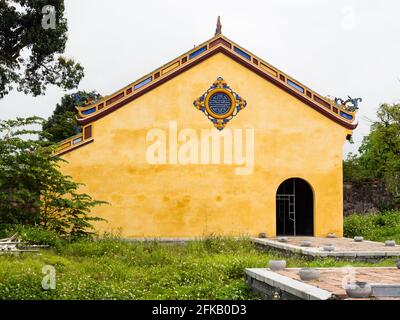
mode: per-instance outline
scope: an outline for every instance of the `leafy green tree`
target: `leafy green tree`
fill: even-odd
[[[352,155],[345,161],[344,172],[345,179],[350,180],[370,180],[379,179],[384,180],[388,188],[396,197],[400,197],[400,104],[382,104],[377,111],[377,116],[378,120],[372,124],[370,134],[364,138],[361,146],[359,149],[359,156]]]
[[[47,139],[53,142],[59,142],[81,132],[81,128],[78,124],[76,119],[77,113],[76,106],[82,105],[82,101],[98,100],[101,96],[95,91],[88,92],[80,91],[74,94],[67,94],[62,97],[61,102],[57,104],[52,116],[49,117],[47,121],[44,121],[42,127],[43,131],[46,135]]]
[[[72,89],[77,87],[84,75],[83,68],[80,64],[61,56],[64,52],[67,40],[67,22],[64,16],[64,0],[0,0],[0,98],[2,98],[15,88],[19,91],[36,96],[43,94],[48,85],[55,85],[64,89]],[[54,17],[54,25],[48,26],[47,18],[49,14]],[[48,11],[49,6],[53,7],[55,11]]]
[[[103,220],[90,214],[91,208],[106,202],[94,200],[88,195],[78,191],[81,184],[74,182],[71,177],[63,175],[58,168],[62,159],[53,153],[55,146],[44,140],[36,139],[40,132],[34,128],[42,124],[42,119],[35,117],[30,118],[0,121],[0,227],[12,224],[19,224],[31,226],[40,226],[48,230],[54,231],[61,235],[80,236],[89,234],[93,228],[91,222]]]

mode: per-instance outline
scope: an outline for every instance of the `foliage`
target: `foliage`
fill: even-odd
[[[265,267],[270,259],[287,259],[289,267],[326,267],[333,266],[342,267],[350,265],[348,261],[337,261],[333,259],[317,259],[311,262],[308,258],[286,257],[273,251],[266,253],[258,250],[245,238],[239,240],[214,237],[182,244],[163,244],[155,242],[131,243],[125,242],[112,237],[94,240],[84,240],[64,244],[55,251],[42,250],[40,256],[25,255],[17,256],[0,256],[0,296],[4,299],[169,299],[192,299],[196,300],[209,299],[233,299],[237,300],[258,298],[251,294],[244,280],[244,269]],[[40,288],[43,275],[41,271],[44,265],[53,265],[56,269],[56,289],[47,291]],[[373,266],[393,266],[394,259],[385,260]],[[358,262],[353,266],[367,266],[371,264]]]
[[[362,215],[355,214],[346,218],[344,222],[344,232],[346,237],[352,238],[356,236],[362,236],[366,239],[376,241],[395,240],[400,244],[400,212],[396,211],[389,211],[376,214]]]
[[[75,98],[77,95],[85,97],[89,99],[97,100],[100,96],[96,91],[88,92],[83,91],[79,91],[74,94],[67,94],[62,97],[61,102],[57,104],[52,116],[50,116],[46,122],[45,120],[42,127],[43,133],[47,139],[53,142],[59,142],[63,140],[73,136],[81,132],[81,129],[76,120],[77,112],[76,108],[77,102]]]
[[[80,184],[75,182],[68,176],[64,176],[59,169],[60,158],[53,153],[54,147],[48,141],[36,139],[36,135],[41,133],[33,127],[42,124],[42,119],[35,117],[30,118],[0,121],[0,225],[18,224],[32,226],[40,226],[44,229],[54,231],[61,235],[80,236],[86,235],[92,227],[91,222],[102,220],[90,215],[91,208],[105,202],[94,200],[87,194],[78,192]]]
[[[345,180],[353,181],[378,180],[384,180],[389,190],[395,197],[400,197],[400,108],[400,104],[382,104],[378,110],[377,115],[378,120],[371,125],[371,131],[368,136],[364,137],[362,144],[359,150],[360,156],[350,155],[344,164],[344,174]]]
[[[38,0],[34,1],[20,0],[0,0],[0,99],[16,87],[19,91],[36,96],[44,94],[47,86],[51,84],[69,90],[77,87],[84,75],[83,68],[80,64],[61,56],[65,49],[67,38],[67,22],[64,16],[64,0]],[[55,28],[44,28],[42,22],[47,18],[42,11],[45,6],[54,6]]]
[[[48,245],[54,247],[58,247],[64,244],[66,240],[57,233],[55,231],[47,230],[39,226],[10,225],[2,225],[0,232],[0,238],[10,237],[17,233],[19,238],[23,242],[28,243],[34,245]]]

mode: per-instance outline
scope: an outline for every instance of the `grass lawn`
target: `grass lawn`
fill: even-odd
[[[204,299],[254,299],[244,283],[244,269],[248,267],[266,267],[268,260],[284,258],[276,253],[267,253],[257,250],[248,239],[237,240],[226,238],[208,238],[202,241],[197,241],[182,245],[170,245],[155,243],[138,243],[132,244],[112,239],[105,239],[97,242],[91,241],[82,241],[69,244],[58,245],[55,249],[41,251],[41,255],[31,254],[23,254],[19,256],[7,255],[0,255],[0,299]],[[313,266],[318,267],[339,266],[348,266],[349,262],[330,259],[323,259],[311,261],[300,257],[286,258],[289,267]],[[49,264],[56,268],[57,285],[55,290],[44,291],[41,286],[42,276],[42,267]],[[395,259],[382,261],[372,266],[394,266]],[[362,263],[350,263],[354,266],[366,266],[372,264]]]

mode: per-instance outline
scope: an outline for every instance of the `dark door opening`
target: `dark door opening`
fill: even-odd
[[[276,196],[276,230],[278,236],[314,236],[314,219],[313,192],[309,184],[304,180],[297,178],[292,178],[283,182],[278,188]]]

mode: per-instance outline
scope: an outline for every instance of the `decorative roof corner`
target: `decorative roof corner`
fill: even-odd
[[[334,101],[337,106],[341,106],[342,108],[343,109],[350,112],[357,112],[359,103],[363,101],[363,99],[361,98],[351,98],[349,95],[347,100],[344,100],[340,98],[335,98]]]

